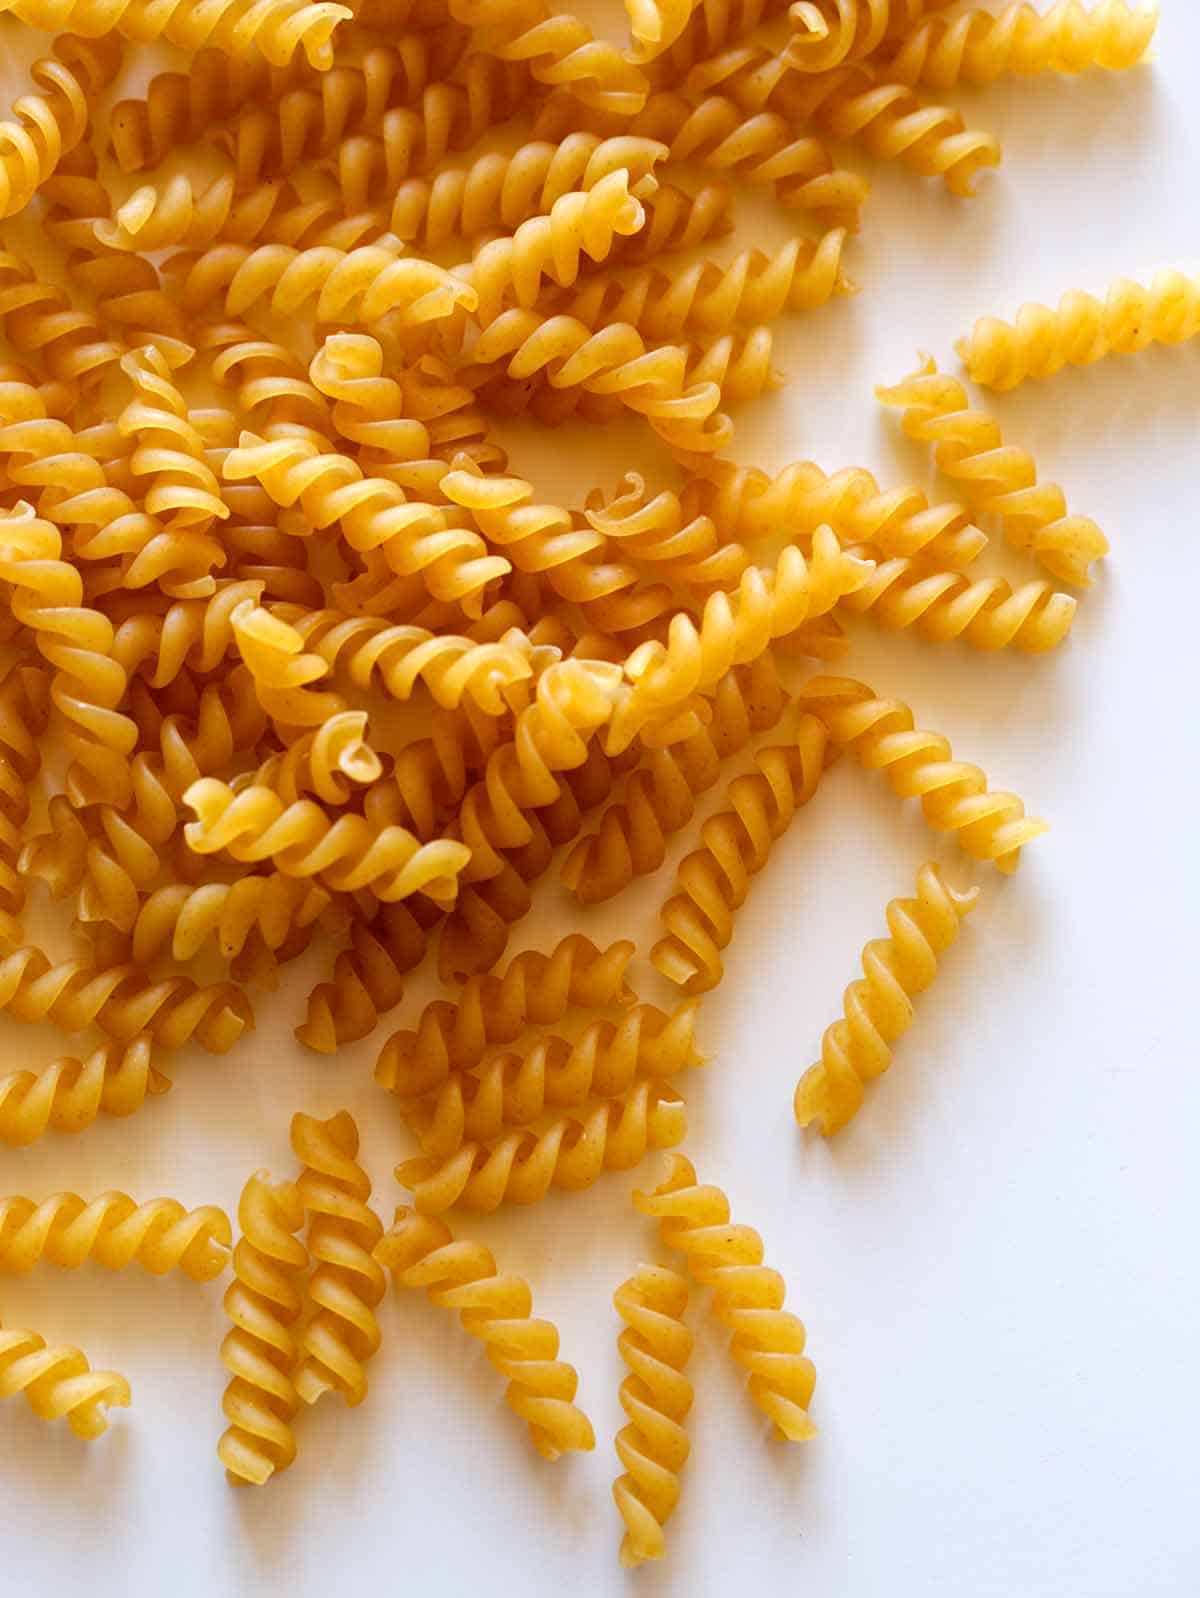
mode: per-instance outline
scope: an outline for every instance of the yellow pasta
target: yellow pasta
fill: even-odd
[[[173,1199],[156,1199],[139,1205],[125,1193],[109,1192],[89,1201],[71,1193],[56,1194],[39,1203],[19,1195],[0,1199],[0,1273],[25,1273],[43,1258],[62,1269],[75,1269],[90,1259],[116,1271],[134,1263],[157,1276],[176,1268],[196,1282],[209,1281],[226,1270],[232,1237],[228,1216],[214,1205],[189,1211]]]
[[[698,7],[700,0],[624,0],[634,42],[629,51],[629,59],[640,64],[653,60],[672,45],[686,27],[691,16]]]
[[[447,0],[450,13],[457,20],[477,30],[476,39],[487,40],[488,48],[505,60],[527,61],[534,78],[545,84],[563,87],[582,102],[623,115],[637,112],[646,95],[646,82],[637,66],[625,60],[615,46],[596,39],[585,22],[568,12],[553,12],[544,0]]]
[[[105,333],[90,314],[74,306],[59,287],[42,281],[37,272],[8,250],[0,251],[0,324],[14,349],[23,354],[36,355],[54,379],[92,389],[119,359],[124,347]]]
[[[613,1496],[626,1528],[621,1547],[621,1563],[630,1568],[665,1554],[664,1526],[679,1501],[681,1471],[691,1451],[684,1424],[692,1403],[694,1389],[684,1373],[695,1342],[682,1320],[688,1298],[686,1281],[676,1271],[644,1263],[615,1291],[613,1304],[626,1324],[618,1338],[618,1349],[630,1372],[621,1383],[620,1398],[628,1423],[616,1436],[615,1447],[625,1473],[613,1483]]]
[[[56,167],[62,155],[80,142],[88,125],[88,98],[95,99],[117,73],[121,59],[120,45],[111,37],[90,42],[67,35],[55,41],[54,56],[35,60],[29,72],[40,93],[23,95],[13,104],[14,119],[0,124],[0,215],[7,218],[22,210]]]
[[[403,903],[382,904],[372,923],[354,923],[350,948],[339,952],[333,964],[332,981],[320,983],[309,994],[304,1021],[294,1030],[297,1040],[320,1053],[333,1054],[342,1043],[363,1039],[375,1029],[381,1015],[399,1004],[404,993],[403,976],[420,962],[427,949],[426,927],[442,915],[431,901],[418,897]]]
[[[132,934],[132,956],[140,964],[149,964],[165,949],[182,962],[195,957],[210,940],[216,943],[222,957],[230,961],[241,952],[253,935],[261,939],[268,949],[278,950],[295,930],[314,923],[331,902],[328,893],[306,881],[272,874],[248,875],[231,884],[211,883],[198,886],[175,884],[152,892],[142,902]]]
[[[914,1014],[913,999],[930,985],[936,974],[938,957],[957,938],[961,921],[978,903],[978,889],[961,892],[948,885],[936,864],[924,864],[917,876],[916,897],[892,900],[887,907],[888,937],[867,943],[862,958],[864,976],[847,987],[844,1000],[845,1016],[827,1029],[822,1040],[822,1058],[801,1077],[794,1096],[795,1117],[802,1127],[817,1121],[825,1137],[845,1127],[863,1104],[865,1082],[884,1073],[892,1061],[892,1044],[911,1024]]]
[[[304,1305],[302,1277],[309,1265],[309,1249],[295,1235],[303,1225],[306,1206],[295,1183],[271,1183],[267,1172],[258,1171],[247,1181],[239,1200],[238,1218],[241,1234],[231,1256],[235,1279],[224,1296],[224,1309],[233,1325],[221,1344],[221,1358],[231,1376],[223,1397],[223,1412],[230,1423],[216,1449],[231,1485],[261,1485],[294,1461],[296,1445],[291,1423],[300,1403],[292,1377],[298,1350],[296,1326]]]
[[[775,1435],[788,1441],[806,1441],[816,1434],[808,1410],[815,1383],[815,1367],[804,1355],[806,1336],[802,1323],[783,1307],[786,1287],[780,1274],[763,1264],[764,1252],[761,1236],[749,1226],[731,1224],[729,1202],[720,1187],[698,1184],[695,1169],[685,1155],[672,1155],[664,1179],[652,1193],[634,1192],[636,1209],[659,1220],[663,1241],[684,1255],[690,1274],[699,1284],[713,1288],[713,1313],[733,1335],[729,1354],[749,1375],[748,1391],[753,1402],[774,1423]]]
[[[69,1345],[48,1345],[40,1333],[0,1327],[0,1399],[23,1392],[33,1412],[46,1422],[65,1418],[75,1435],[88,1442],[102,1435],[108,1427],[108,1409],[113,1406],[128,1407],[132,1398],[126,1379],[114,1371],[93,1370],[82,1351]]]
[[[148,1096],[157,1096],[169,1090],[171,1083],[153,1064],[150,1039],[140,1035],[127,1044],[105,1043],[83,1060],[62,1056],[37,1070],[15,1069],[0,1076],[0,1140],[12,1147],[24,1147],[36,1141],[49,1129],[74,1134],[93,1124],[99,1115],[126,1116],[139,1110]]]
[[[20,918],[26,899],[25,873],[20,864],[22,849],[22,831],[30,812],[30,786],[41,765],[40,737],[46,730],[49,708],[49,678],[45,672],[31,666],[17,665],[10,667],[0,682],[0,949],[20,945],[23,937]]]
[[[790,8],[789,15],[794,28],[788,54],[789,63],[801,72],[821,72],[837,66],[843,61],[860,59],[873,53],[885,38],[892,23],[891,0],[803,0]]]
[[[327,805],[343,805],[352,799],[361,788],[369,788],[382,776],[383,762],[367,740],[367,713],[348,710],[334,713],[313,730],[297,738],[284,752],[271,755],[254,773],[253,781],[272,787],[284,801],[291,803],[310,793]]]
[[[458,1312],[464,1331],[484,1344],[490,1362],[508,1380],[505,1402],[527,1424],[535,1449],[551,1461],[570,1451],[590,1451],[595,1445],[591,1423],[575,1403],[577,1376],[575,1369],[558,1359],[559,1333],[552,1323],[532,1316],[532,1295],[526,1280],[512,1273],[499,1273],[492,1252],[481,1244],[455,1238],[443,1221],[398,1207],[393,1224],[375,1247],[375,1258],[392,1272],[397,1285],[425,1291],[432,1304]]]

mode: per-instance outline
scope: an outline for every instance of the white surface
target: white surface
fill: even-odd
[[[831,1146],[796,1133],[790,1095],[890,899],[932,854],[966,882],[972,869],[857,769],[841,768],[783,842],[740,917],[723,987],[707,1001],[703,1036],[713,1063],[685,1085],[699,1170],[728,1188],[737,1218],[758,1226],[809,1330],[820,1438],[805,1448],[768,1442],[712,1327],[699,1315],[693,1450],[664,1568],[620,1572],[611,1439],[619,1421],[613,1288],[656,1244],[621,1178],[477,1226],[558,1322],[599,1440],[595,1454],[547,1466],[532,1453],[480,1352],[422,1300],[388,1295],[369,1402],[352,1414],[330,1400],[302,1418],[298,1465],[264,1492],[230,1492],[219,1468],[221,1287],[86,1271],[3,1283],[4,1321],[72,1339],[131,1378],[136,1403],[90,1448],[11,1402],[3,1409],[4,1591],[186,1598],[399,1590],[445,1594],[808,1592],[823,1598],[1178,1598],[1197,1589],[1195,1438],[1200,1427],[1196,993],[1197,454],[1199,347],[1115,360],[996,401],[1004,425],[1109,533],[1115,548],[1058,659],[995,658],[857,631],[849,669],[897,693],[1054,826],[1010,882],[983,871],[985,898],[860,1118]],[[1154,65],[1123,76],[1010,84],[958,99],[1004,139],[1005,167],[966,205],[905,174],[869,167],[874,190],[851,265],[865,292],[780,334],[791,387],[753,408],[738,431],[739,458],[871,464],[886,481],[926,469],[872,402],[872,383],[906,372],[919,345],[952,364],[951,342],[982,311],[1010,314],[1023,299],[1200,262],[1200,6],[1167,0]],[[174,1092],[136,1119],[1,1157],[4,1188],[40,1195],[65,1186],[235,1204],[241,1180],[257,1165],[288,1173],[287,1121],[293,1109],[355,1111],[384,1216],[400,1197],[389,1170],[406,1145],[392,1104],[370,1081],[375,1042],[323,1061],[294,1047],[301,982],[261,1005],[258,1035],[225,1061],[180,1061]],[[637,928],[647,948],[666,874],[638,899],[587,918],[593,937]],[[58,1050],[50,1033],[10,1030],[11,1059],[43,1060]],[[565,896],[549,888],[547,918],[514,948],[557,931]],[[576,455],[545,484],[576,493],[585,471]],[[586,477],[611,479],[617,454],[588,461]],[[415,984],[403,1017],[428,995]]]

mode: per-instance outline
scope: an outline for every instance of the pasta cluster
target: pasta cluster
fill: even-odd
[[[540,0],[0,0],[5,22],[52,34],[0,134],[0,1011],[74,1040],[0,1073],[0,1142],[13,1149],[143,1111],[172,1086],[172,1054],[190,1044],[221,1055],[255,1030],[254,991],[273,993],[307,950],[323,962],[294,1027],[300,1045],[322,1055],[368,1039],[404,1202],[385,1229],[351,1114],[291,1117],[291,1171],[248,1173],[236,1211],[112,1191],[0,1196],[0,1275],[94,1265],[226,1282],[220,1462],[231,1484],[261,1486],[297,1461],[307,1409],[329,1393],[359,1407],[389,1333],[386,1288],[420,1289],[481,1345],[539,1456],[553,1461],[596,1443],[555,1325],[534,1315],[531,1285],[442,1217],[453,1209],[488,1214],[586,1189],[686,1140],[688,1074],[704,1062],[701,995],[715,991],[750,883],[840,754],[875,772],[974,860],[1010,873],[1047,825],[917,721],[904,699],[838,672],[861,624],[911,630],[935,643],[1048,654],[1066,638],[1107,538],[933,359],[877,396],[930,451],[945,493],[797,458],[770,472],[733,458],[740,408],[776,387],[775,324],[855,295],[869,184],[831,148],[894,163],[966,200],[1002,156],[998,139],[920,91],[1138,63],[1158,20],[1155,0],[1010,4],[946,18],[939,0],[627,0],[618,41]],[[678,1152],[657,1187],[632,1198],[710,1301],[751,1399],[782,1439],[809,1440],[815,1371],[761,1238]],[[621,1560],[660,1559],[689,1453],[689,1281],[664,1263],[641,1263],[617,1289]],[[856,1116],[975,900],[931,862],[887,915],[794,1097],[795,1120],[832,1136]],[[978,323],[959,348],[969,377],[995,389],[1200,333],[1197,280],[1172,271]],[[0,1329],[0,1389],[90,1441],[131,1398],[124,1378],[33,1332]],[[552,500],[505,447],[530,420],[574,446],[584,424],[637,428],[658,466]],[[670,863],[676,875],[641,968],[632,936],[601,945],[576,925],[554,945],[522,925],[554,893],[574,908],[610,901]],[[735,236],[747,186],[785,213],[778,245]],[[27,910],[43,886],[71,921],[72,950],[40,945]],[[1043,570],[1008,580],[982,559],[995,532]],[[409,977],[428,962],[443,988],[420,1012],[402,1011]],[[140,47],[162,39],[187,60],[146,80]]]

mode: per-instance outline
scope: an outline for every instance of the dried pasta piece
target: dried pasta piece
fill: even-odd
[[[895,27],[892,0],[799,0],[788,9],[793,31],[787,53],[789,64],[797,71],[811,73],[827,71],[846,61],[856,61],[872,55]],[[895,11],[903,9],[898,0]]]
[[[348,1405],[358,1405],[368,1393],[365,1364],[379,1347],[380,1331],[374,1311],[385,1291],[384,1272],[371,1253],[382,1236],[383,1226],[368,1203],[372,1184],[357,1159],[359,1139],[356,1123],[344,1110],[324,1121],[297,1112],[291,1123],[291,1148],[304,1167],[296,1184],[309,1220],[307,1246],[315,1267],[305,1286],[305,1304],[316,1308],[299,1337],[300,1363],[293,1376],[297,1395],[310,1405],[328,1391],[339,1391]]]
[[[181,962],[195,957],[212,939],[224,959],[233,960],[255,934],[271,951],[280,949],[296,929],[310,926],[330,906],[330,896],[312,883],[275,874],[263,875],[247,874],[234,883],[174,884],[151,893],[142,903],[132,935],[131,956],[140,964],[149,966],[164,949]]]
[[[102,1435],[108,1427],[108,1409],[113,1406],[128,1407],[132,1398],[127,1380],[115,1371],[93,1370],[81,1349],[68,1345],[51,1345],[37,1332],[0,1327],[0,1399],[23,1392],[34,1414],[47,1421],[65,1418],[75,1435],[88,1442]]]
[[[708,0],[695,9],[675,43],[646,68],[647,76],[656,88],[683,80],[696,65],[716,56],[736,54],[734,47],[761,25],[778,17],[788,9],[791,0]]]
[[[914,1019],[913,999],[931,984],[937,972],[938,957],[957,939],[961,921],[978,903],[978,888],[960,892],[947,883],[936,864],[926,863],[918,873],[915,898],[896,898],[887,905],[888,938],[869,941],[862,955],[864,977],[850,984],[844,996],[845,1016],[828,1027],[822,1040],[822,1059],[803,1074],[795,1090],[794,1111],[801,1127],[817,1122],[826,1138],[843,1128],[862,1107],[865,1083],[887,1071],[892,1059],[892,1045]]]
[[[185,174],[177,174],[161,185],[147,184],[134,191],[110,217],[97,220],[94,231],[97,241],[108,248],[130,253],[156,251],[168,248],[204,249],[218,240],[246,244],[263,236],[278,209],[291,197],[288,190],[277,182],[266,182],[239,194],[233,174],[223,174],[200,187]]]
[[[1010,444],[1005,446],[999,425],[989,412],[972,409],[965,389],[957,379],[939,374],[934,358],[925,355],[916,371],[892,387],[878,387],[875,394],[882,404],[904,408],[902,424],[907,436],[932,443],[937,467],[959,485],[980,511],[1000,517],[1009,544],[1027,550],[1055,577],[1081,585],[1088,584],[1090,563],[1109,553],[1109,542],[1094,520],[1068,512],[1065,496],[1058,484],[1039,483],[1037,469],[1030,452]]]
[[[135,1263],[156,1276],[176,1268],[196,1282],[207,1282],[226,1270],[232,1237],[228,1216],[217,1206],[208,1205],[189,1211],[176,1200],[160,1198],[139,1205],[123,1192],[107,1192],[90,1201],[72,1193],[58,1193],[39,1203],[20,1195],[0,1199],[0,1273],[15,1274],[27,1272],[43,1258],[62,1269],[75,1269],[91,1259],[115,1271]]]
[[[1024,0],[1015,0],[994,12],[979,7],[949,20],[929,17],[880,60],[878,70],[890,81],[945,90],[959,83],[988,84],[1006,74],[1028,76],[1048,72],[1075,74],[1094,67],[1113,71],[1128,70],[1142,60],[1154,34],[1159,18],[1159,0],[1103,0],[1088,10],[1077,0],[1058,0],[1043,12]]]
[[[397,1031],[384,1045],[375,1070],[376,1082],[403,1099],[417,1098],[442,1086],[452,1073],[478,1066],[489,1047],[512,1044],[527,1027],[556,1025],[571,1006],[592,1009],[631,1004],[634,996],[626,981],[626,971],[635,951],[633,943],[623,939],[602,950],[580,933],[566,935],[549,954],[533,948],[514,956],[503,973],[474,976],[465,984],[457,1003],[435,1000],[424,1009],[415,1030]]]
[[[63,154],[70,151],[85,135],[89,118],[89,102],[95,100],[118,72],[123,54],[119,42],[110,36],[92,41],[67,35],[56,40],[51,57],[38,58],[30,68],[30,76],[40,92],[23,94],[13,104],[14,119],[0,124],[0,218],[13,216],[23,209],[54,170]]]
[[[633,1203],[640,1212],[658,1219],[663,1242],[684,1255],[691,1278],[713,1290],[713,1313],[733,1335],[729,1351],[736,1364],[749,1373],[748,1392],[755,1405],[773,1422],[775,1437],[790,1441],[807,1441],[817,1433],[808,1411],[817,1375],[811,1361],[804,1356],[806,1329],[796,1316],[783,1308],[786,1289],[781,1274],[765,1265],[762,1238],[752,1227],[732,1224],[728,1198],[718,1186],[698,1184],[695,1169],[685,1155],[671,1155],[663,1181],[651,1193],[633,1192]]]
[[[527,61],[533,77],[540,82],[565,89],[582,103],[625,116],[636,113],[646,97],[646,80],[637,65],[625,59],[613,44],[595,38],[588,24],[569,12],[553,12],[545,0],[448,0],[451,16],[473,29],[476,44],[509,61]]]
[[[1200,334],[1200,282],[1172,268],[1157,273],[1148,288],[1127,278],[1116,279],[1102,301],[1084,291],[1070,291],[1062,297],[1056,310],[1034,302],[1023,305],[1011,325],[991,316],[978,319],[970,334],[955,345],[972,381],[1004,392],[1031,378],[1043,379],[1054,375],[1068,365],[1087,366],[1113,353],[1134,354],[1154,343],[1176,346]]]
[[[36,356],[53,379],[93,391],[105,373],[115,365],[124,351],[124,345],[110,336],[92,315],[74,306],[61,288],[42,280],[37,271],[11,252],[0,250],[0,324],[15,351]]]
[[[26,901],[25,873],[21,867],[22,832],[30,812],[30,787],[42,763],[41,737],[46,730],[50,705],[50,680],[46,672],[36,667],[18,664],[10,666],[0,681],[0,950],[22,943],[20,916]]]
[[[710,817],[700,829],[701,847],[684,858],[678,869],[678,892],[663,904],[659,916],[667,934],[654,945],[649,956],[658,971],[692,995],[716,987],[723,975],[721,952],[732,939],[733,914],[746,900],[750,878],[764,867],[773,844],[790,824],[797,809],[812,799],[830,757],[829,735],[818,715],[801,714],[792,741],[760,751],[755,759],[756,771],[734,778],[728,788],[730,808]]]
[[[641,65],[656,58],[677,40],[700,4],[700,0],[624,0],[634,42],[628,53],[628,58]]]
[[[806,683],[797,695],[797,703],[820,718],[834,743],[851,751],[865,768],[883,771],[898,798],[920,798],[925,819],[934,830],[954,833],[965,852],[976,859],[993,861],[1005,874],[1016,870],[1022,846],[1049,830],[1047,822],[1026,816],[1023,802],[1013,794],[989,790],[981,768],[954,759],[949,741],[940,734],[916,729],[912,710],[900,700],[879,698],[868,685],[848,679],[818,676]]]
[[[490,1362],[507,1380],[505,1403],[527,1424],[533,1445],[544,1458],[553,1460],[570,1451],[590,1451],[595,1445],[591,1423],[574,1401],[578,1383],[576,1370],[559,1359],[559,1334],[553,1323],[532,1317],[532,1293],[524,1277],[498,1271],[492,1252],[480,1243],[455,1238],[445,1222],[400,1207],[396,1210],[393,1225],[375,1246],[375,1259],[392,1272],[397,1285],[425,1291],[431,1303],[458,1313],[464,1331],[484,1344]]]
[[[266,1171],[258,1171],[248,1179],[239,1198],[238,1217],[241,1234],[231,1255],[235,1279],[224,1295],[224,1309],[233,1325],[221,1344],[221,1359],[231,1376],[223,1397],[223,1411],[230,1424],[218,1442],[217,1453],[231,1485],[260,1485],[295,1461],[296,1445],[291,1423],[300,1403],[292,1377],[298,1354],[297,1324],[304,1305],[303,1277],[309,1266],[309,1250],[296,1235],[304,1223],[305,1207],[297,1186],[291,1182],[272,1183]]]
[[[94,1123],[99,1115],[128,1116],[140,1109],[148,1097],[167,1092],[172,1084],[152,1062],[151,1039],[140,1035],[127,1044],[106,1043],[95,1050],[85,1060],[61,1056],[38,1070],[14,1069],[0,1076],[0,1140],[12,1147],[30,1146],[50,1129],[64,1133],[78,1133]]]
[[[625,1171],[640,1162],[649,1150],[672,1147],[683,1141],[687,1127],[685,1103],[672,1089],[643,1079],[621,1096],[601,1101],[581,1116],[561,1115],[539,1132],[518,1129],[489,1144],[465,1142],[447,1159],[421,1156],[396,1166],[396,1180],[413,1192],[415,1206],[421,1213],[438,1214],[455,1204],[487,1214],[506,1203],[527,1205],[542,1200],[553,1187],[575,1192],[592,1186],[604,1171]]]
[[[405,902],[382,905],[371,923],[355,922],[352,928],[350,948],[339,952],[333,964],[332,980],[318,984],[308,995],[305,1020],[294,1030],[298,1041],[318,1052],[331,1055],[341,1044],[363,1039],[373,1031],[383,1013],[398,1006],[404,994],[403,976],[421,961],[427,949],[427,929],[441,919],[442,911],[418,894]]]
[[[628,1420],[614,1442],[624,1473],[613,1484],[613,1497],[626,1527],[620,1555],[623,1566],[634,1567],[665,1554],[664,1526],[678,1504],[681,1473],[691,1448],[684,1425],[693,1401],[693,1387],[684,1373],[695,1343],[683,1320],[688,1300],[687,1282],[679,1273],[661,1266],[641,1264],[614,1294],[613,1303],[625,1324],[618,1338],[618,1350],[630,1373],[622,1380],[619,1397]]]
[[[288,804],[310,793],[326,804],[347,804],[361,788],[369,788],[382,776],[383,762],[367,740],[367,717],[364,711],[347,710],[335,713],[318,726],[296,739],[285,751],[268,756],[253,775],[253,781],[272,787]]]
[[[262,606],[248,600],[237,607],[229,618],[237,648],[249,671],[259,703],[275,724],[298,728],[317,728],[344,711],[344,702],[338,693],[317,689],[313,685],[329,674],[329,666],[321,657],[304,651],[302,637],[286,622]]]

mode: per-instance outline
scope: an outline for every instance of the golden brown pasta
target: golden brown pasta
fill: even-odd
[[[109,1192],[89,1201],[73,1193],[58,1193],[39,1203],[19,1195],[0,1199],[0,1273],[25,1273],[43,1258],[63,1269],[75,1269],[90,1259],[116,1271],[134,1263],[157,1276],[176,1268],[196,1282],[209,1281],[226,1270],[232,1238],[228,1216],[211,1204],[189,1211],[174,1199],[155,1199],[139,1205],[125,1193]]]
[[[38,1070],[14,1069],[0,1077],[0,1140],[13,1147],[26,1146],[37,1140],[49,1129],[74,1134],[93,1124],[99,1115],[127,1116],[139,1110],[148,1096],[158,1096],[171,1088],[171,1082],[153,1065],[150,1039],[140,1035],[125,1045],[110,1043],[100,1046],[84,1060],[71,1057],[58,1058]]]
[[[33,1412],[46,1422],[65,1418],[75,1435],[88,1442],[102,1435],[108,1426],[108,1409],[113,1406],[128,1407],[132,1398],[126,1379],[114,1371],[93,1370],[82,1351],[69,1345],[48,1345],[40,1333],[0,1327],[0,1399],[23,1392]]]

